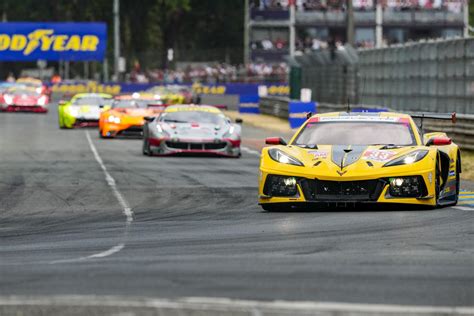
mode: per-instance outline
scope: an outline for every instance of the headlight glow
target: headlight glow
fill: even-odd
[[[4,95],[4,99],[6,103],[6,104],[10,105],[13,104],[13,97],[9,95]]]
[[[120,124],[121,120],[120,117],[114,116],[112,115],[108,117],[108,121],[111,123]]]
[[[412,164],[421,160],[428,154],[428,150],[417,150],[410,153],[394,159],[385,164],[384,167],[395,166]]]
[[[41,106],[45,105],[47,100],[45,95],[42,96],[38,99],[37,104]]]
[[[77,116],[79,113],[79,108],[78,108],[75,106],[70,106],[69,108],[68,106],[68,111],[70,115],[75,116]]]
[[[280,163],[293,165],[298,166],[304,166],[302,162],[295,158],[291,156],[276,148],[268,149],[268,153],[271,158],[275,161],[279,162]]]

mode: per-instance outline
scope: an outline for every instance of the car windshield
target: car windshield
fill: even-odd
[[[150,100],[138,99],[128,99],[126,100],[114,100],[114,101],[112,105],[113,108],[147,108],[150,103],[154,102]]]
[[[93,97],[83,97],[77,98],[73,101],[72,105],[78,106],[85,105],[110,105],[112,102],[113,101],[109,98],[104,98],[95,96]]]
[[[339,121],[335,122],[320,122],[308,123],[302,132],[298,136],[293,144],[298,146],[307,145],[376,145],[393,145],[402,146],[415,145],[416,143],[413,133],[408,123],[392,122],[373,122],[361,121],[357,122],[349,121]]]
[[[181,111],[177,112],[173,112],[163,113],[160,117],[160,121],[171,123],[188,123],[195,122],[205,124],[209,124],[220,125],[225,122],[224,115],[220,113],[213,113],[201,111]]]

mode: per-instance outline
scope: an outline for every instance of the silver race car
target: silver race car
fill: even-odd
[[[144,126],[144,131],[143,154],[160,156],[182,154],[195,154],[214,155],[232,157],[240,157],[241,153],[240,147],[241,143],[241,126],[242,120],[237,119],[235,124],[219,109],[213,106],[197,105],[175,105],[167,107],[163,113],[157,117],[149,117],[145,118],[147,122]]]

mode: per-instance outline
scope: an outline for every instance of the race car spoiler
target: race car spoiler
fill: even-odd
[[[439,113],[421,112],[416,112],[410,114],[412,118],[417,118],[424,119],[422,118],[433,119],[446,120],[450,120],[454,123],[456,123],[456,112],[448,113]]]
[[[412,118],[420,119],[420,129],[423,129],[423,121],[426,117],[426,119],[447,120],[451,120],[454,125],[457,121],[456,112],[448,113],[440,113],[420,112],[415,112],[413,113],[409,113]]]

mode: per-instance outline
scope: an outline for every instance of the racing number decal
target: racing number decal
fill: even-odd
[[[364,153],[363,158],[363,159],[384,162],[389,160],[394,156],[396,155],[396,152],[392,151],[380,150],[369,150]]]

